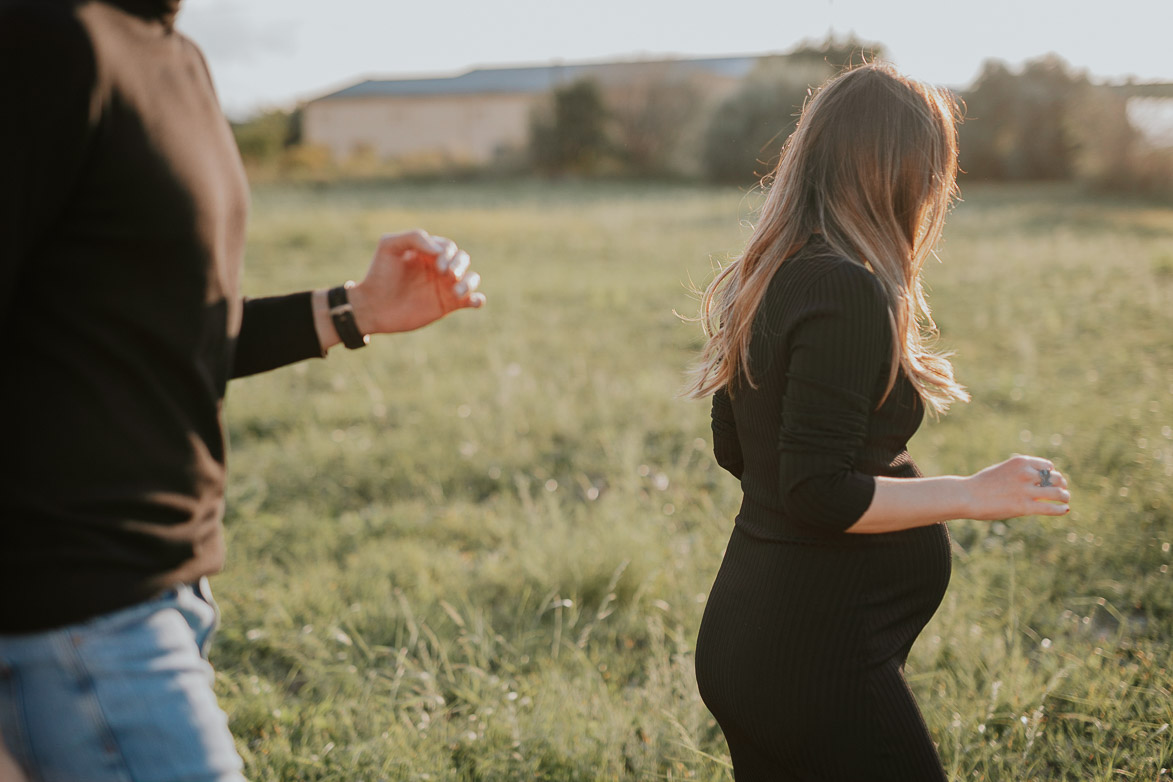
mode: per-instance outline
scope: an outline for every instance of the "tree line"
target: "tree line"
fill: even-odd
[[[1096,83],[1055,55],[1046,55],[1015,69],[1000,61],[988,60],[972,86],[956,95],[963,118],[959,127],[962,176],[974,180],[1009,181],[1076,181],[1102,190],[1173,194],[1173,150],[1154,147],[1132,123],[1127,109],[1128,89]],[[712,181],[736,183],[754,182],[772,169],[811,89],[849,63],[883,56],[882,47],[832,43],[761,61],[734,92],[710,108],[695,100],[686,111],[705,111],[706,117],[688,117],[683,105],[676,116],[662,112],[650,117],[649,133],[670,143],[688,121],[703,120],[703,133],[696,151],[700,174]],[[597,171],[611,161],[611,169],[664,176],[678,174],[670,154],[640,160],[642,167],[628,165],[632,146],[623,116],[608,105],[603,88],[586,81],[556,89],[550,99],[553,110],[535,120],[530,153],[537,169],[553,173]],[[819,79],[808,81],[811,70],[795,69],[796,60],[822,65]],[[589,114],[588,123],[577,119]]]
[[[557,87],[540,102],[531,117],[528,144],[479,172],[490,175],[538,173],[551,176],[620,176],[636,178],[688,178],[747,185],[771,170],[812,88],[850,64],[886,57],[882,45],[829,39],[820,43],[807,43],[786,54],[762,58],[733,91],[716,100],[693,79],[666,71],[662,77],[618,89],[587,79]],[[1075,181],[1103,190],[1173,195],[1173,150],[1152,145],[1129,119],[1127,89],[1097,83],[1055,55],[1047,55],[1014,68],[998,60],[987,61],[973,85],[957,94],[963,117],[959,132],[963,177],[973,180],[1014,181]],[[253,164],[280,159],[287,168],[323,167],[322,155],[301,145],[300,112],[272,111],[234,127],[243,157]]]

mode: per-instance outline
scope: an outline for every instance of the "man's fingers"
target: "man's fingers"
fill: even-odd
[[[442,275],[451,275],[458,281],[467,270],[470,262],[467,253],[459,249],[455,242],[445,237],[428,235],[424,230],[417,229],[400,233],[385,234],[380,241],[380,250],[411,260],[425,260],[419,256],[426,256],[432,263],[436,273]]]
[[[410,231],[384,234],[381,238],[380,245],[394,253],[402,253],[413,250],[431,255],[435,255],[441,253],[447,240],[442,237],[434,237],[421,229],[415,229]]]
[[[453,292],[457,298],[462,299],[469,294],[476,291],[480,281],[480,275],[473,271],[454,285]]]
[[[448,271],[457,279],[461,279],[468,270],[470,263],[469,255],[464,250],[459,250],[452,259],[448,267]]]

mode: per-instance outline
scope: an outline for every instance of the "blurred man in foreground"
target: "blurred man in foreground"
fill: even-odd
[[[0,735],[17,763],[37,780],[241,780],[241,763],[214,695],[206,648],[218,616],[205,578],[222,567],[225,458],[222,405],[227,380],[325,354],[336,343],[361,349],[370,335],[417,329],[455,310],[484,304],[466,254],[449,241],[416,231],[384,236],[361,283],[245,301],[238,292],[249,193],[238,154],[198,48],[172,26],[181,0],[0,0],[0,90],[7,102],[0,143],[9,153],[0,193],[0,319],[8,336],[0,401],[9,412],[0,486]]]

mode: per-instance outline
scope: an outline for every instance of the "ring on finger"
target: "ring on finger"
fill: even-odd
[[[1039,481],[1038,485],[1041,487],[1049,487],[1053,485],[1051,481],[1051,469],[1045,469],[1041,468],[1037,470],[1039,477]]]

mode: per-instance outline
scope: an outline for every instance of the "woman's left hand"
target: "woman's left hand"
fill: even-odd
[[[365,334],[403,332],[423,327],[458,309],[482,307],[486,301],[484,295],[476,291],[481,277],[469,268],[469,256],[449,239],[433,236],[418,230],[382,236],[366,277],[349,291],[349,298],[359,330]]]

